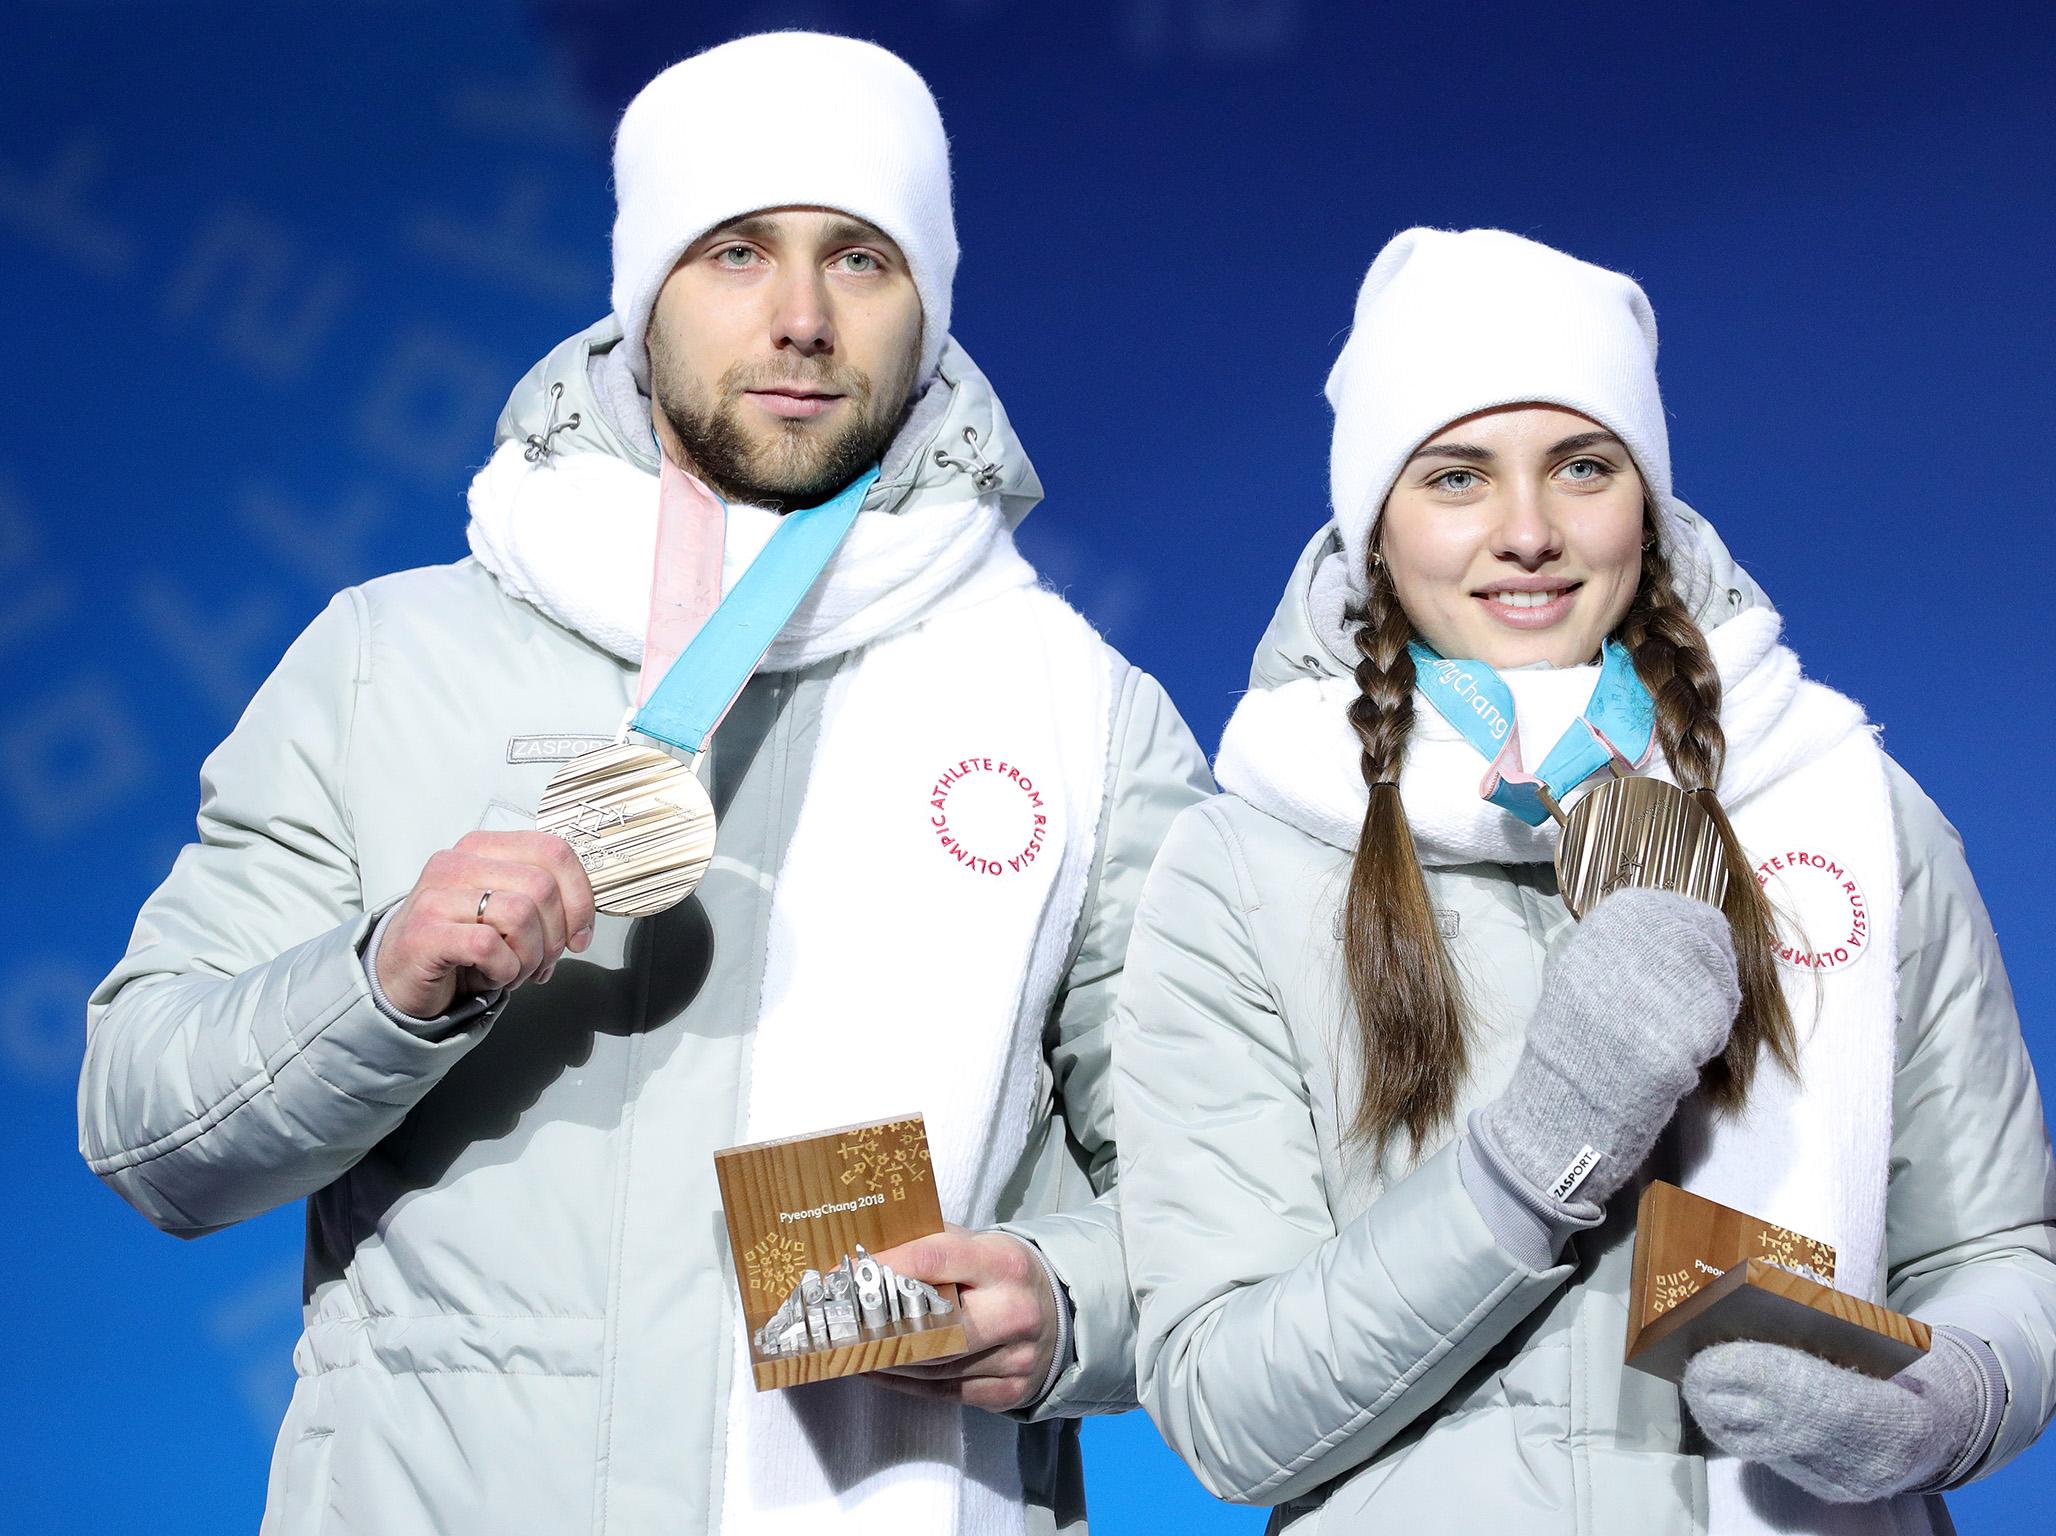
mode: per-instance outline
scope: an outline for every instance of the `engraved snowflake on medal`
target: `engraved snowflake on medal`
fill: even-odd
[[[538,829],[565,838],[591,880],[598,911],[613,916],[642,916],[666,910],[692,894],[712,858],[716,836],[716,818],[709,795],[692,768],[660,750],[624,741],[581,754],[553,775],[536,812]]]

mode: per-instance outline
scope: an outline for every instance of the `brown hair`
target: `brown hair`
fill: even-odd
[[[1348,714],[1361,743],[1361,771],[1371,793],[1350,874],[1344,916],[1345,967],[1362,1043],[1364,1079],[1351,1134],[1381,1150],[1401,1130],[1418,1143],[1450,1121],[1469,1066],[1469,1026],[1459,978],[1439,932],[1396,784],[1413,722],[1415,670],[1407,645],[1415,636],[1381,559],[1372,557],[1366,600],[1351,609],[1360,657],[1354,673],[1359,693]],[[1775,974],[1771,908],[1715,794],[1727,750],[1720,720],[1721,686],[1704,638],[1676,592],[1660,539],[1651,539],[1635,596],[1616,633],[1656,703],[1656,739],[1678,784],[1695,795],[1715,824],[1725,855],[1729,883],[1723,906],[1733,937],[1743,1001],[1728,1046],[1702,1073],[1702,1088],[1717,1108],[1736,1111],[1745,1101],[1762,1046],[1789,1071],[1797,1066],[1793,1024]],[[1653,509],[1644,508],[1647,530],[1656,529]]]

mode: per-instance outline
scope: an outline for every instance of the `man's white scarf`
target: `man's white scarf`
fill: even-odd
[[[1767,1062],[1740,1119],[1717,1120],[1694,1106],[1685,1111],[1686,1185],[1703,1195],[1834,1245],[1838,1288],[1881,1301],[1897,1011],[1895,951],[1899,880],[1892,814],[1881,752],[1858,704],[1802,677],[1798,658],[1778,641],[1780,622],[1771,610],[1752,608],[1706,637],[1724,689],[1721,716],[1728,749],[1719,795],[1781,918],[1780,979],[1802,1042],[1797,1081]],[[1304,679],[1245,696],[1225,731],[1215,771],[1222,789],[1342,850],[1356,849],[1366,804],[1359,743],[1345,716],[1357,689],[1348,678]],[[1419,695],[1399,787],[1419,856],[1425,865],[1526,864],[1554,860],[1554,827],[1531,828],[1478,796],[1484,765],[1471,745]],[[1872,1530],[1877,1508],[1823,1505],[1792,1486],[1718,1456],[1707,1463],[1712,1535]],[[1589,697],[1597,667],[1502,673],[1515,698],[1531,766]],[[1660,759],[1649,771],[1671,778]]]
[[[926,1118],[944,1216],[969,1227],[990,1225],[1003,1183],[1026,1150],[1036,1096],[1041,1024],[1061,983],[1097,840],[1111,717],[1109,652],[1062,600],[1039,589],[991,495],[897,513],[865,512],[761,665],[785,671],[851,652],[830,684],[806,795],[774,890],[745,1136],[752,1141],[920,1110]],[[1025,1528],[1015,1425],[993,1415],[891,1393],[861,1378],[772,1393],[754,1392],[738,1317],[721,1528],[730,1533],[939,1532],[994,1536]],[[532,467],[507,443],[472,485],[471,548],[509,590],[628,661],[640,661],[651,590],[658,479],[606,454],[555,455]],[[773,514],[731,507],[730,549],[760,549]]]

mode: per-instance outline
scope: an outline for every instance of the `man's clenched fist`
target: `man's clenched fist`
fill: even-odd
[[[393,1007],[416,1018],[435,1018],[450,1010],[458,996],[513,987],[532,979],[546,980],[563,952],[581,952],[591,943],[596,908],[589,878],[567,842],[546,832],[473,832],[431,857],[378,944],[376,963],[378,983]]]

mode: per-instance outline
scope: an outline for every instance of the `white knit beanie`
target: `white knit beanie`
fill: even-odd
[[[1334,515],[1344,543],[1351,589],[1362,593],[1370,541],[1384,502],[1405,463],[1424,441],[1457,419],[1500,406],[1530,402],[1557,406],[1584,414],[1614,432],[1630,451],[1660,513],[1664,547],[1688,606],[1705,580],[1696,532],[1673,504],[1667,430],[1656,378],[1657,329],[1649,301],[1634,280],[1505,231],[1413,228],[1394,237],[1377,256],[1360,288],[1351,334],[1329,376],[1325,393],[1335,413],[1331,476]]]
[[[649,388],[645,334],[658,292],[686,246],[719,224],[764,208],[824,206],[861,218],[889,234],[905,255],[923,308],[920,381],[932,371],[947,338],[958,247],[952,215],[948,146],[937,105],[923,79],[899,57],[867,41],[790,30],[749,36],[717,46],[667,68],[641,90],[623,113],[614,145],[613,307],[623,329],[623,353],[639,385]]]

